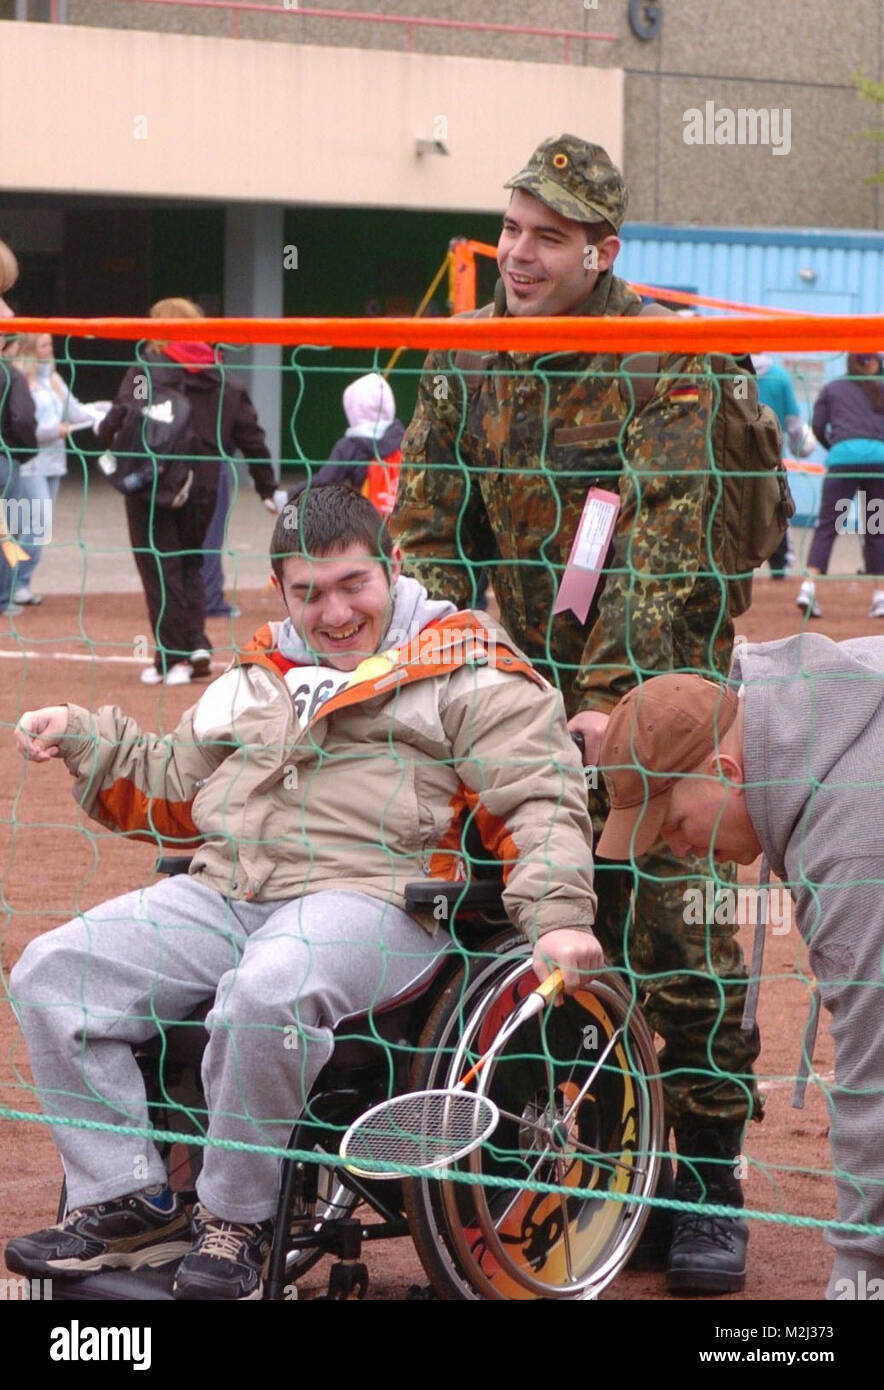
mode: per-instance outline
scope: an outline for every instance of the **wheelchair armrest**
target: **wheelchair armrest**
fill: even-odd
[[[441,896],[449,907],[488,906],[500,904],[502,885],[500,879],[485,879],[468,881],[448,881],[436,879],[427,879],[407,884],[405,891],[406,909],[434,907]]]
[[[172,876],[187,873],[192,862],[193,856],[175,856],[160,856],[155,865],[154,872],[161,875]]]

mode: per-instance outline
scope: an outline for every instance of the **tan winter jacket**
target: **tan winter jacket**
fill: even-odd
[[[484,614],[461,613],[423,628],[419,639],[443,637],[443,645],[370,658],[359,670],[369,676],[322,703],[301,730],[284,672],[294,666],[276,652],[277,623],[266,625],[237,664],[216,680],[167,737],[144,732],[115,706],[93,713],[71,704],[68,728],[60,744],[65,763],[75,777],[74,797],[101,825],[194,854],[190,873],[232,899],[281,900],[324,890],[356,890],[404,906],[405,885],[425,877],[454,878],[464,816],[473,810],[486,847],[504,862],[505,910],[530,939],[556,928],[590,928],[595,916],[591,838],[582,767],[566,726],[562,700]]]

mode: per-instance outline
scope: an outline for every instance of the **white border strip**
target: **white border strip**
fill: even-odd
[[[143,666],[152,664],[148,659],[124,656],[71,653],[62,653],[50,651],[28,650],[10,650],[0,649],[0,658],[9,659],[23,659],[32,660],[43,659],[59,661],[110,663]]]

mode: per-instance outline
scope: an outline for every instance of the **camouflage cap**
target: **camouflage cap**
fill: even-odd
[[[627,209],[628,195],[622,176],[602,147],[566,133],[543,141],[534,152],[523,170],[505,184],[506,189],[524,188],[562,216],[581,222],[594,222],[605,219],[619,232]]]

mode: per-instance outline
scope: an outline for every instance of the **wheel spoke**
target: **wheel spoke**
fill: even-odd
[[[562,1121],[564,1125],[568,1124],[581,1104],[598,1073],[613,1048],[622,1036],[623,1030],[622,1026],[613,1033],[606,1046],[587,1079],[582,1086],[577,1096],[568,1109]]]
[[[496,1232],[501,1225],[507,1219],[517,1202],[525,1196],[524,1190],[519,1190],[493,1223]],[[529,1173],[527,1179],[521,1181],[532,1181],[541,1165],[551,1153],[549,1145],[539,1156]]]
[[[569,1281],[575,1284],[576,1280],[573,1265],[569,1227],[567,1199],[564,1194],[560,1192],[559,1196],[562,1219],[562,1235],[565,1254],[566,1269]],[[556,1173],[558,1185],[562,1186],[564,1181],[564,1166],[561,1160],[557,1159],[556,1164]]]
[[[569,1140],[569,1148],[598,1159],[604,1164],[622,1168],[630,1173],[639,1176],[647,1176],[647,1170],[634,1164],[629,1164],[602,1151],[577,1140]]]
[[[505,1110],[498,1106],[498,1111],[501,1117],[508,1119],[520,1126],[524,1126],[536,1131],[537,1130],[546,1131],[546,1127],[542,1121],[538,1120],[530,1120],[524,1115],[518,1115],[512,1112]]]

